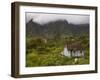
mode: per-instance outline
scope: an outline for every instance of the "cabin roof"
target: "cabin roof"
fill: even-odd
[[[82,46],[81,42],[77,42],[68,44],[67,45],[68,50],[82,50]]]

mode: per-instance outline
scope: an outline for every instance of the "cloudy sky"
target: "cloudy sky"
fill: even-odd
[[[89,23],[89,15],[81,15],[67,14],[55,14],[41,13],[26,13],[26,22],[31,21],[29,20],[33,19],[33,21],[38,23],[41,24],[45,24],[52,21],[61,20],[66,20],[70,23],[77,24],[84,24]]]

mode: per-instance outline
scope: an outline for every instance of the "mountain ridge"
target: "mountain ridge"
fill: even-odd
[[[40,36],[48,38],[53,38],[57,35],[60,36],[64,36],[65,35],[66,36],[71,34],[72,35],[78,35],[88,33],[89,35],[89,24],[79,24],[75,25],[77,24],[71,24],[67,22],[69,21],[65,20],[58,20],[46,23],[47,24],[42,24],[42,25],[38,23],[33,21],[34,20],[30,20],[27,24],[26,22],[26,35],[29,36],[29,35],[34,36]]]

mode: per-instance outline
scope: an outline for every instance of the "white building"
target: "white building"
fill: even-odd
[[[84,55],[84,51],[80,50],[72,51],[68,50],[67,46],[66,48],[65,46],[64,49],[62,53],[64,56],[71,57],[83,57]]]

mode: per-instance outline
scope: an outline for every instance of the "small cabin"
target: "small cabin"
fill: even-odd
[[[65,45],[64,49],[62,53],[64,56],[73,57],[84,57],[84,51],[80,42],[77,42],[73,43]]]

